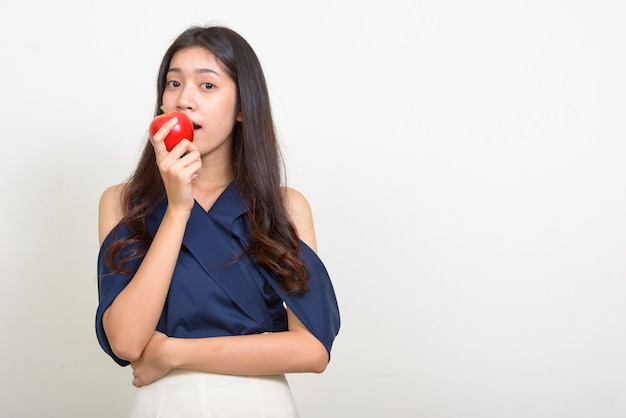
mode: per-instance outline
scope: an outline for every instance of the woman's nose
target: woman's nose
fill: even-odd
[[[195,105],[195,101],[193,96],[193,92],[187,86],[181,93],[178,99],[177,106],[177,110],[189,110],[193,109]]]

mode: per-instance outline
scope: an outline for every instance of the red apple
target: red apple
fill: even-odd
[[[174,111],[160,115],[154,118],[150,125],[149,133],[152,137],[161,127],[166,122],[175,117],[178,119],[177,123],[167,135],[164,140],[166,148],[169,152],[173,148],[183,139],[188,139],[189,141],[193,141],[194,133],[194,129],[193,124],[190,119],[184,112]]]

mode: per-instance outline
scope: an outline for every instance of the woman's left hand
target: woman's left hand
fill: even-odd
[[[143,352],[141,357],[131,363],[134,378],[132,384],[137,387],[145,386],[157,380],[167,374],[172,369],[167,366],[166,357],[164,354],[164,344],[168,338],[165,334],[155,331]]]

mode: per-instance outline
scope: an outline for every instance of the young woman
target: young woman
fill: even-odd
[[[171,417],[254,416],[290,417],[298,415],[284,373],[324,372],[340,322],[335,294],[324,265],[316,254],[316,241],[310,207],[302,194],[281,184],[281,163],[264,76],[255,52],[241,36],[225,27],[192,27],[183,32],[166,51],[158,73],[156,114],[183,111],[194,124],[194,141],[183,140],[168,153],[163,140],[177,120],[165,123],[147,142],[135,172],[127,182],[105,189],[100,201],[98,279],[99,304],[96,315],[96,334],[102,348],[121,366],[131,365],[137,390],[131,413],[132,417]]]

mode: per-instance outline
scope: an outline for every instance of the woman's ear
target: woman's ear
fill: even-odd
[[[242,116],[242,112],[240,111],[239,111],[236,116],[236,121],[238,122],[242,122],[243,118]]]

